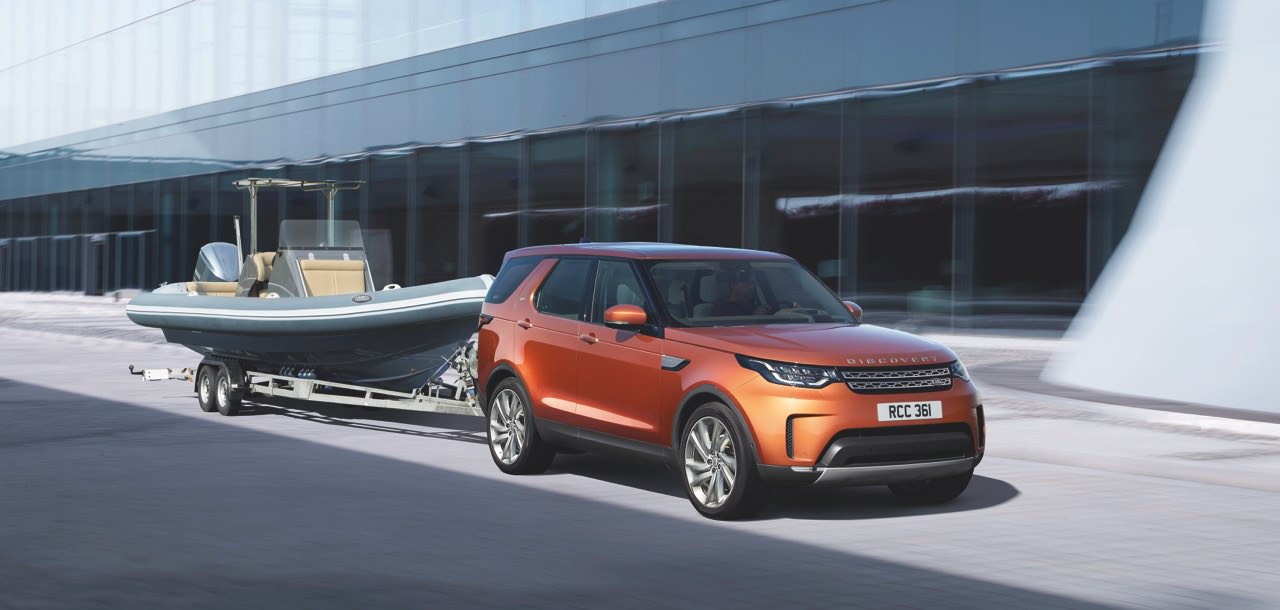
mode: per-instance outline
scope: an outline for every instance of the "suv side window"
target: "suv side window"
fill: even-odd
[[[632,304],[637,305],[649,311],[639,278],[630,264],[624,261],[608,260],[601,260],[597,266],[593,303],[590,321],[596,323],[603,323],[603,312],[610,307],[620,304]]]
[[[537,265],[543,258],[532,256],[508,260],[502,267],[493,282],[485,298],[485,302],[495,304],[504,302]]]
[[[535,306],[536,310],[543,313],[573,319],[580,319],[588,276],[592,260],[570,258],[560,260],[548,275],[537,294]]]

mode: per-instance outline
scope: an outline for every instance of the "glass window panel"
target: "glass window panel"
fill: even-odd
[[[183,240],[186,244],[185,250],[187,258],[177,270],[181,278],[185,278],[193,274],[196,258],[200,248],[211,241],[213,225],[217,220],[212,215],[213,209],[211,189],[212,181],[210,176],[197,176],[185,180],[182,210],[184,221]]]
[[[1073,314],[1084,295],[1086,268],[1086,233],[1087,205],[1091,192],[1103,187],[1089,180],[1089,134],[1090,90],[1087,72],[980,84],[977,91],[976,170],[974,249],[974,314]]]
[[[471,147],[469,184],[470,198],[470,233],[468,237],[470,246],[471,272],[493,274],[498,271],[505,253],[517,245],[517,225],[516,220],[519,185],[518,179],[520,147],[517,142],[477,143]]]
[[[529,172],[529,237],[527,245],[575,243],[584,237],[585,143],[585,132],[576,132],[572,134],[533,138],[529,142],[530,165]]]
[[[417,53],[421,54],[461,45],[464,40],[465,27],[463,3],[467,0],[439,0],[428,10],[418,10],[416,17],[418,23],[417,38]]]
[[[595,132],[598,153],[594,163],[597,194],[596,203],[588,212],[593,218],[595,239],[599,241],[656,241],[658,231],[659,143],[659,127],[656,123],[641,127],[601,129]]]
[[[218,241],[235,244],[237,240],[234,216],[240,216],[240,232],[241,248],[248,250],[248,195],[234,186],[234,181],[243,177],[242,172],[225,172],[213,176],[215,207],[213,213],[216,219],[213,225],[213,241]]]
[[[369,158],[370,172],[367,197],[369,202],[368,221],[364,227],[366,252],[375,289],[390,283],[409,284],[406,274],[408,225],[407,211],[410,194],[408,176],[409,165],[413,156],[406,154],[398,154],[394,156],[377,156]]]
[[[838,288],[840,277],[839,253],[840,133],[840,105],[825,104],[792,109],[765,111],[761,118],[760,163],[761,247],[788,254],[814,272],[832,289]]]
[[[327,218],[327,200],[323,194],[319,192],[305,191],[299,188],[280,189],[285,200],[283,220],[293,220],[297,219],[318,220]],[[291,166],[285,169],[286,178],[300,180],[320,180],[325,179],[325,167],[321,165],[309,165],[305,166]],[[337,210],[337,202],[335,199],[335,218],[340,216]],[[354,196],[348,191],[342,195]]]
[[[0,238],[3,238],[15,236],[13,229],[12,219],[15,200],[8,200],[4,201],[0,201]]]
[[[414,32],[415,21],[414,17],[415,9],[414,3],[408,0],[380,0],[376,3],[365,3],[364,8],[365,28],[368,36],[365,42],[367,58],[363,64],[372,65],[406,57],[413,54],[416,44]]]
[[[458,241],[461,203],[460,178],[462,155],[465,149],[461,147],[422,149],[417,156],[417,196],[415,253],[416,273],[415,284],[426,284],[455,278],[459,276],[458,255]]]
[[[580,319],[587,288],[588,273],[592,262],[587,259],[565,259],[560,261],[549,274],[536,295],[536,307],[539,312],[572,319]]]
[[[1112,225],[1107,246],[1108,254],[1120,241],[1126,232],[1194,73],[1195,60],[1192,56],[1158,61],[1121,63],[1109,70],[1094,71],[1095,88],[1112,93],[1102,119],[1106,124],[1093,126],[1095,130],[1112,135],[1103,149],[1094,148],[1100,157],[1094,164],[1114,188],[1109,191],[1104,211]]]
[[[856,191],[844,197],[844,226],[857,228],[844,242],[845,262],[851,270],[851,286],[843,286],[841,290],[878,315],[887,317],[910,310],[913,314],[949,312],[953,250],[952,233],[954,154],[956,143],[954,91],[948,90],[846,102],[846,138],[855,139]]]
[[[132,185],[121,185],[109,189],[109,197],[107,205],[107,230],[112,232],[129,231],[132,227]]]
[[[673,236],[675,242],[702,245],[739,247],[742,241],[743,153],[743,121],[737,113],[730,116],[689,120],[674,123],[674,140]]]
[[[156,252],[158,258],[157,275],[158,280],[167,282],[184,281],[190,277],[194,268],[194,255],[201,244],[191,244],[186,231],[187,221],[182,179],[176,179],[157,182],[157,211],[159,215]]]

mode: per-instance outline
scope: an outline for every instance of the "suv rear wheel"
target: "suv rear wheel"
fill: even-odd
[[[756,463],[744,434],[727,406],[713,401],[698,408],[685,425],[679,450],[683,466],[683,478],[690,501],[701,514],[710,518],[726,520],[753,516],[762,509],[767,499],[767,492],[756,468]]]
[[[487,437],[491,455],[498,468],[509,474],[535,474],[545,471],[555,457],[555,451],[538,437],[527,392],[517,378],[509,378],[500,382],[494,390],[488,406],[487,421]]]

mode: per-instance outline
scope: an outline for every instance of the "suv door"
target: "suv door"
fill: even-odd
[[[656,320],[656,310],[646,296],[639,277],[630,261],[603,259],[597,263],[590,310],[586,320],[580,327],[578,370],[578,421],[586,429],[648,443],[665,445],[669,442],[660,431],[658,408],[658,391],[664,340],[634,330],[613,328],[603,324],[603,312],[610,306],[627,303],[642,306],[652,320]]]
[[[538,287],[524,317],[517,316],[515,323],[516,343],[523,347],[517,357],[517,365],[528,389],[536,417],[567,423],[573,422],[578,390],[578,372],[576,368],[580,344],[579,329],[587,294],[587,285],[593,261],[585,258],[565,258],[558,261]]]

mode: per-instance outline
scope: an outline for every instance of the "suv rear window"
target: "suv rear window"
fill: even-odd
[[[502,303],[507,299],[542,259],[534,256],[511,259],[503,265],[485,297],[485,303]]]
[[[537,295],[536,308],[539,312],[574,319],[580,319],[591,262],[589,259],[563,259],[552,269]]]

